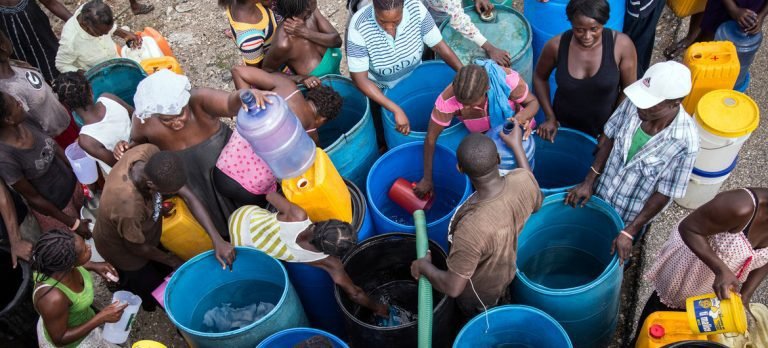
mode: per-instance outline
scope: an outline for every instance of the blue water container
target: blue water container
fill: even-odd
[[[333,348],[349,348],[349,346],[343,341],[332,334],[320,330],[309,328],[294,328],[281,331],[270,336],[260,343],[256,348],[278,348],[293,347],[314,336],[322,336],[331,342]]]
[[[511,68],[519,73],[526,83],[531,84],[533,69],[533,59],[531,27],[522,14],[510,7],[502,5],[495,5],[496,18],[489,22],[482,21],[473,6],[466,7],[464,11],[475,25],[486,38],[497,47],[508,52],[511,56]],[[451,47],[463,64],[471,64],[478,58],[482,59],[487,58],[485,50],[466,38],[460,33],[454,30],[449,24],[449,18],[439,26],[446,44]]]
[[[743,93],[745,93],[746,89],[748,88],[751,81],[751,73],[747,72],[747,74],[746,74],[743,82],[734,86],[734,90]]]
[[[364,188],[367,175],[370,168],[379,156],[376,139],[376,135],[370,109],[368,98],[357,89],[349,78],[336,75],[326,75],[320,79],[324,85],[332,88],[343,97],[343,105],[339,115],[318,129],[320,147],[324,149],[341,176],[350,180],[360,188]]]
[[[265,104],[265,109],[259,108],[252,93],[246,91],[241,93],[240,98],[246,109],[240,109],[237,116],[236,123],[237,130],[249,143],[254,152],[267,163],[277,178],[282,179],[292,178],[302,174],[311,167],[314,162],[316,150],[315,143],[306,133],[300,121],[287,105],[283,97],[272,95],[266,97],[271,103]]]
[[[452,82],[456,72],[442,61],[431,61],[423,63],[393,88],[385,90],[384,94],[403,109],[409,119],[411,131],[407,136],[400,133],[395,129],[394,115],[387,108],[382,108],[382,114],[385,140],[389,149],[394,148],[402,144],[413,142],[423,143],[426,135],[435,101],[442,91]],[[445,146],[454,152],[463,138],[469,133],[463,124],[455,118],[450,126],[444,129],[436,142]]]
[[[423,143],[407,143],[399,146],[389,151],[377,160],[369,173],[367,181],[367,191],[368,205],[377,234],[396,232],[416,233],[412,215],[389,199],[388,193],[393,183],[399,178],[403,178],[411,182],[417,182],[423,178]],[[439,244],[444,250],[448,251],[447,235],[449,222],[457,207],[466,200],[472,190],[468,177],[457,171],[457,160],[455,154],[446,147],[439,144],[435,147],[433,162],[433,175],[435,200],[433,206],[426,213],[428,237]]]
[[[288,278],[286,270],[279,261],[253,248],[236,247],[237,258],[231,270],[223,270],[211,250],[198,255],[185,263],[173,274],[166,288],[164,300],[168,316],[191,347],[253,347],[270,335],[281,330],[308,325],[301,303]],[[276,307],[262,318],[251,324],[236,330],[225,332],[209,332],[203,323],[204,313],[227,302],[234,308],[240,308],[262,302],[272,303]]]
[[[114,94],[133,107],[134,106],[134,98],[138,85],[147,75],[143,68],[137,63],[131,59],[119,58],[108,60],[97,65],[88,70],[85,75],[91,86],[92,91],[95,101],[102,93],[109,93]]]
[[[511,148],[506,145],[499,135],[499,132],[511,123],[507,121],[503,124],[497,126],[485,134],[493,140],[497,148],[501,162],[498,168],[502,171],[510,171],[519,167],[518,166],[514,154]],[[536,145],[532,137],[530,137],[522,142],[523,148],[531,169],[535,169],[535,161]]]
[[[742,88],[745,90],[748,85],[747,81],[750,67],[761,45],[763,38],[762,32],[752,35],[745,33],[737,23],[736,21],[731,20],[720,25],[716,31],[714,41],[730,41],[735,45],[740,66],[740,71],[735,84],[735,89]]]
[[[536,166],[533,170],[534,175],[542,191],[545,196],[567,191],[583,181],[588,173],[594,160],[594,154],[597,144],[596,139],[582,132],[568,128],[559,127],[554,143],[543,140],[536,134],[531,136],[536,145]]]
[[[552,317],[538,309],[522,305],[506,305],[493,308],[474,317],[460,331],[453,345],[454,348],[481,348],[514,347],[557,348],[568,348],[573,347],[569,338],[565,331]]]
[[[582,208],[574,208],[564,204],[566,192],[546,197],[540,210],[529,218],[519,236],[516,277],[511,287],[514,302],[538,308],[555,318],[565,329],[575,347],[605,347],[613,336],[618,320],[623,269],[619,264],[618,255],[611,255],[611,243],[624,226],[620,217],[609,204],[595,196]]]
[[[571,25],[567,18],[565,10],[569,0],[551,0],[547,2],[541,2],[538,0],[524,0],[524,15],[528,20],[530,24],[532,32],[532,36],[533,66],[535,67],[538,62],[541,52],[545,44],[553,37],[571,29]],[[625,11],[625,0],[608,0],[610,8],[609,20],[604,26],[619,32],[623,31],[623,23]],[[554,94],[557,87],[555,79],[555,71],[554,69],[549,79],[550,89],[550,100],[554,99]],[[544,121],[545,116],[541,109],[536,116],[536,120],[539,124]]]

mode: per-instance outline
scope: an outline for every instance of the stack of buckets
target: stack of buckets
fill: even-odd
[[[685,196],[675,200],[681,206],[692,209],[699,207],[713,198],[717,193],[736,165],[741,147],[758,125],[759,121],[759,110],[755,102],[745,94],[731,90],[715,90],[704,95],[699,101],[694,115],[700,139],[700,146],[691,177]]]

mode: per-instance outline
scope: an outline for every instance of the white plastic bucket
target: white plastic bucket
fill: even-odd
[[[712,199],[719,193],[720,189],[723,184],[731,174],[737,163],[737,158],[726,169],[718,172],[709,172],[703,171],[698,168],[694,168],[684,197],[675,199],[676,203],[688,209],[695,209],[708,202]]]
[[[74,142],[65,149],[65,154],[70,163],[75,174],[79,182],[86,185],[94,183],[98,178],[98,174],[96,161],[87,155],[83,149],[79,146],[77,142]]]
[[[133,60],[138,63],[141,63],[142,60],[153,58],[157,58],[165,56],[156,41],[152,37],[148,36],[142,36],[142,44],[141,48],[136,49],[130,48],[124,45],[121,50],[121,57],[126,58]]]
[[[138,311],[142,301],[140,297],[128,291],[118,291],[113,294],[113,301],[120,301],[121,304],[128,303],[128,306],[125,308],[121,318],[118,322],[105,324],[103,331],[103,336],[105,340],[115,344],[121,344],[127,341],[135,316]]]
[[[94,215],[90,210],[83,206],[80,212],[81,220],[88,219],[92,221],[88,224],[89,231],[93,232],[93,227],[94,229],[96,219]],[[105,260],[98,252],[96,248],[95,243],[93,238],[84,241],[91,246],[91,251],[92,253],[90,261],[93,262],[105,262]]]
[[[696,168],[702,171],[713,173],[722,171],[726,169],[733,163],[745,141],[750,137],[751,133],[735,138],[728,138],[715,135],[702,128],[699,122],[695,122],[699,131],[700,142],[700,146],[694,166]]]

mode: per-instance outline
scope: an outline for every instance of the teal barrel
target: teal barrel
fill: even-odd
[[[563,326],[575,347],[605,347],[613,336],[618,320],[623,269],[619,264],[617,255],[611,255],[612,242],[624,225],[617,213],[609,204],[594,195],[583,208],[574,208],[564,204],[566,192],[546,197],[540,210],[530,217],[520,234],[518,242],[517,275],[511,286],[513,302],[538,308],[550,315]]]
[[[320,147],[324,149],[339,172],[341,176],[352,181],[357,187],[364,188],[368,171],[379,156],[374,126],[369,104],[368,98],[357,89],[349,78],[336,75],[327,75],[321,78],[323,84],[332,88],[343,97],[343,105],[339,115],[318,129]]]
[[[367,180],[367,190],[368,206],[377,234],[382,234],[392,232],[402,232],[415,233],[415,229],[413,216],[390,199],[388,193],[394,182],[400,177],[410,182],[418,182],[423,176],[423,144],[417,143],[409,143],[397,147],[384,154],[372,167]],[[457,170],[457,160],[454,152],[439,144],[435,148],[433,162],[434,202],[431,208],[425,212],[429,239],[440,245],[444,250],[448,250],[447,236],[449,223],[455,211],[470,195],[472,188],[468,178]]]
[[[431,61],[422,63],[408,76],[401,81],[394,87],[386,90],[384,94],[403,109],[410,121],[411,132],[407,135],[400,134],[395,128],[394,114],[385,108],[381,108],[382,114],[385,140],[388,148],[391,149],[403,144],[411,142],[423,143],[426,135],[435,101],[440,94],[452,81],[455,75],[455,71],[442,61]],[[444,129],[438,139],[437,143],[445,146],[454,152],[463,138],[469,133],[461,122],[455,118],[450,126]]]
[[[573,347],[569,338],[562,326],[550,316],[538,309],[522,305],[506,305],[493,308],[474,317],[460,331],[453,345],[454,348],[486,348],[509,347],[554,348],[569,348]]]
[[[191,347],[253,347],[270,335],[284,329],[308,325],[302,306],[283,266],[279,261],[255,249],[236,246],[237,258],[231,270],[223,270],[211,250],[197,256],[184,263],[172,276],[166,288],[164,300],[168,316]],[[229,303],[234,308],[241,308],[262,302],[266,302],[276,305],[264,317],[240,329],[224,332],[211,332],[203,323],[204,314],[211,309]]]
[[[536,134],[530,137],[535,142],[536,154],[536,166],[532,168],[534,175],[544,195],[546,196],[567,191],[583,181],[589,172],[594,159],[594,154],[597,144],[596,139],[582,132],[561,126],[558,131],[554,142],[544,141]]]
[[[522,14],[510,7],[502,5],[495,5],[496,17],[493,21],[489,22],[482,21],[472,5],[463,9],[487,39],[497,47],[510,53],[511,57],[511,68],[519,73],[528,84],[532,83],[533,60],[531,27]],[[465,38],[451,27],[446,19],[440,27],[445,42],[449,45],[464,64],[471,64],[476,58],[487,58],[484,50],[471,41]]]
[[[91,85],[94,100],[104,93],[109,93],[114,94],[133,107],[134,105],[134,98],[139,82],[144,79],[147,75],[141,66],[133,60],[122,58],[116,58],[101,63],[88,70],[85,75]]]
[[[490,0],[490,3],[496,6],[502,5],[505,6],[512,8],[513,6],[513,1],[511,0]],[[463,0],[461,4],[465,7],[472,7],[473,10],[475,2],[471,0]]]
[[[309,328],[293,328],[291,329],[284,330],[270,336],[260,343],[256,348],[276,348],[295,347],[299,344],[315,336],[321,336],[331,344],[330,346],[322,345],[322,347],[333,348],[350,348],[344,341],[329,333],[320,330]]]
[[[565,10],[569,0],[550,0],[546,2],[542,2],[539,0],[524,0],[524,15],[529,20],[532,31],[533,64],[536,65],[544,45],[553,37],[571,29],[571,25],[567,18]],[[625,0],[608,0],[610,8],[609,19],[605,26],[615,31],[622,32],[625,9]],[[553,99],[556,88],[555,71],[553,71],[549,79],[550,89],[550,100]],[[544,121],[544,112],[540,110],[537,114],[536,119],[539,124]]]

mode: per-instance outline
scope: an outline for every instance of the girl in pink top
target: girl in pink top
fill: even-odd
[[[422,179],[414,189],[415,193],[421,197],[432,192],[433,187],[432,178],[432,160],[436,142],[443,129],[449,126],[455,117],[462,121],[466,128],[472,133],[488,131],[491,127],[488,104],[487,92],[492,88],[485,68],[476,64],[471,64],[463,67],[458,71],[453,81],[437,98],[431,117],[424,145],[424,175]],[[503,68],[506,73],[505,81],[511,90],[508,103],[515,112],[514,117],[526,128],[525,138],[527,138],[535,125],[533,118],[539,108],[538,99],[530,92],[526,83],[516,71],[507,68]]]
[[[684,311],[687,298],[706,294],[714,291],[719,298],[729,298],[731,291],[739,294],[747,309],[754,292],[768,274],[768,188],[744,188],[720,193],[712,200],[694,211],[681,222],[664,245],[655,263],[646,275],[655,290],[646,304],[638,324],[638,330],[649,315],[656,311]]]

